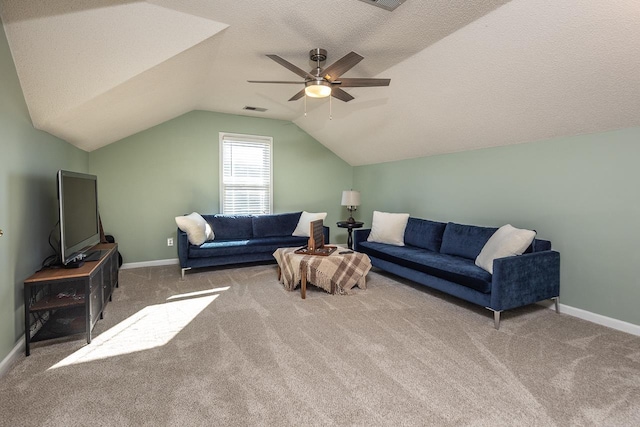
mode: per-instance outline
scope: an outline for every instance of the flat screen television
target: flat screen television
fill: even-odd
[[[100,242],[100,230],[98,208],[97,179],[95,175],[59,170],[57,174],[58,205],[60,236],[60,260],[63,265],[69,267],[81,266],[88,250]]]

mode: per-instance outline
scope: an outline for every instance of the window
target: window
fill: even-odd
[[[272,208],[272,137],[267,137],[224,133],[220,133],[220,200],[221,212],[225,214],[271,214]]]

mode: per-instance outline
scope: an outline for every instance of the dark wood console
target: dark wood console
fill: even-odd
[[[25,327],[25,354],[29,356],[31,342],[55,338],[72,334],[85,333],[87,342],[91,344],[91,332],[97,320],[103,317],[103,312],[107,302],[111,300],[114,288],[118,286],[118,252],[116,243],[104,243],[95,246],[91,251],[100,250],[102,255],[98,261],[87,261],[81,267],[72,269],[58,268],[49,268],[37,272],[24,281]],[[34,324],[40,327],[33,335],[31,329]]]

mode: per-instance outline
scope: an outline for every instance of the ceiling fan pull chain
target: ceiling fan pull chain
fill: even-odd
[[[306,118],[307,114],[307,96],[305,91],[304,100],[304,115]]]
[[[329,105],[330,109],[329,114],[330,112],[329,116],[329,119],[332,120],[332,99],[331,101],[332,96],[329,96]]]

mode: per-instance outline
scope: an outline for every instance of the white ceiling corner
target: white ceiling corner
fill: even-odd
[[[16,67],[34,125],[90,151],[194,109],[290,120],[354,166],[640,125],[640,6],[633,0],[483,0],[471,2],[464,0],[406,1],[392,13],[356,0],[325,0],[321,9],[313,0],[281,0],[274,2],[211,0],[149,0],[59,0],[55,2],[0,0],[0,11]],[[305,118],[304,101],[286,102],[303,86],[251,84],[245,80],[298,80],[297,76],[264,56],[273,53],[309,71],[308,51],[316,46],[329,50],[328,65],[353,50],[365,58],[344,77],[391,77],[390,87],[346,89],[356,98],[347,104],[334,99],[330,121],[328,100],[308,100]],[[244,105],[268,108],[266,113],[242,111]]]
[[[389,69],[383,74],[393,80],[386,96],[376,98],[373,90],[347,104],[333,103],[333,119],[329,121],[327,109],[318,109],[294,121],[302,128],[353,165],[360,165],[534,141],[559,136],[583,134],[640,125],[640,7],[634,2],[616,2],[618,7],[612,7],[612,2],[550,1],[512,1]]]
[[[131,109],[122,99],[131,99],[132,94],[148,98],[148,105],[160,111],[172,108],[167,101],[169,97],[158,97],[154,92],[171,94],[171,100],[180,95],[174,91],[166,91],[166,86],[184,88],[184,84],[174,85],[172,81],[197,83],[193,79],[194,70],[188,67],[195,59],[184,60],[184,69],[176,69],[175,65],[163,71],[163,64],[222,31],[227,25],[204,18],[187,14],[145,2],[114,2],[106,7],[72,8],[79,2],[68,2],[68,10],[59,4],[58,13],[46,16],[28,15],[29,10],[6,7],[3,16],[16,66],[26,100],[35,126],[61,136],[84,149],[90,150],[114,141],[112,134],[123,137],[122,128],[134,129],[138,126],[123,127],[116,121],[110,121],[114,128],[91,129],[90,123],[103,124],[105,119],[120,116],[127,119],[122,110]],[[137,78],[152,73],[155,86],[150,87],[146,78]],[[199,73],[207,64],[197,60]],[[147,122],[146,114],[142,113],[140,122]],[[153,106],[153,100],[167,105]],[[90,107],[99,104],[100,109]],[[181,78],[175,79],[176,71]],[[122,86],[129,89],[118,91]],[[161,122],[152,120],[152,125]]]

